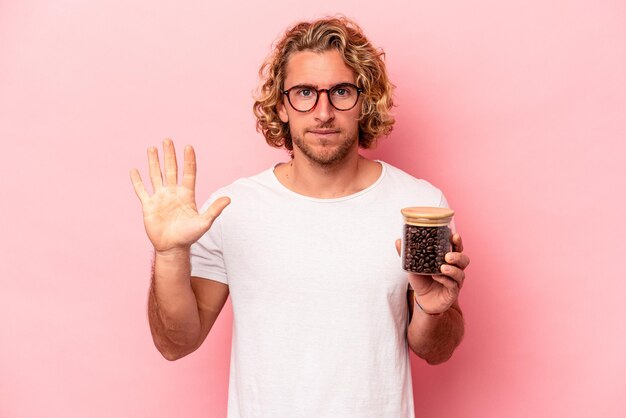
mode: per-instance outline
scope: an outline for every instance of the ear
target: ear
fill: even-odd
[[[276,107],[278,114],[280,118],[283,123],[287,123],[289,118],[288,115],[287,111],[284,105],[284,102],[280,103],[278,103]]]

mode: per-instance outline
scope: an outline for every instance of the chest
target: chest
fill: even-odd
[[[306,208],[285,206],[273,207],[268,205],[246,213],[245,220],[229,224],[224,232],[224,259],[232,293],[295,291],[334,295],[365,292],[378,294],[383,297],[398,293],[405,294],[407,285],[406,274],[401,270],[399,257],[395,249],[395,241],[401,235],[401,222],[394,207],[387,211],[351,207],[339,208],[328,205]]]

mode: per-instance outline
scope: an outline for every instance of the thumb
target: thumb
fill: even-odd
[[[213,222],[221,213],[225,207],[229,205],[231,201],[229,197],[221,197],[214,201],[211,205],[201,216],[208,224],[208,229]]]
[[[399,239],[398,238],[395,242],[396,249],[398,253],[399,256],[401,253],[401,240]]]

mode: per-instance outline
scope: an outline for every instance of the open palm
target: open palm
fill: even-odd
[[[184,152],[184,164],[182,180],[179,186],[177,178],[177,162],[173,142],[167,138],[163,143],[164,155],[164,174],[161,170],[156,147],[149,147],[148,152],[149,173],[154,192],[152,196],[148,195],[138,171],[134,168],[130,174],[134,189],[142,204],[144,224],[148,236],[156,251],[163,252],[188,248],[202,236],[210,227],[215,219],[231,201],[226,197],[219,198],[202,215],[198,212],[195,200],[196,161],[194,149],[190,146],[186,146]]]

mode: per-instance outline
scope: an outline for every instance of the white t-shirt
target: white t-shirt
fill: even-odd
[[[402,237],[403,220],[400,209],[410,206],[448,206],[440,189],[381,161],[382,171],[379,180],[364,190],[342,198],[320,199],[297,194],[280,183],[271,168],[253,177],[241,179],[215,192],[201,211],[220,196],[230,196],[231,202],[211,228],[191,249],[191,275],[228,284],[234,315],[229,387],[228,418],[245,418],[413,418],[414,414],[411,374],[406,333],[408,316],[407,295],[408,281],[395,248],[395,240]]]

